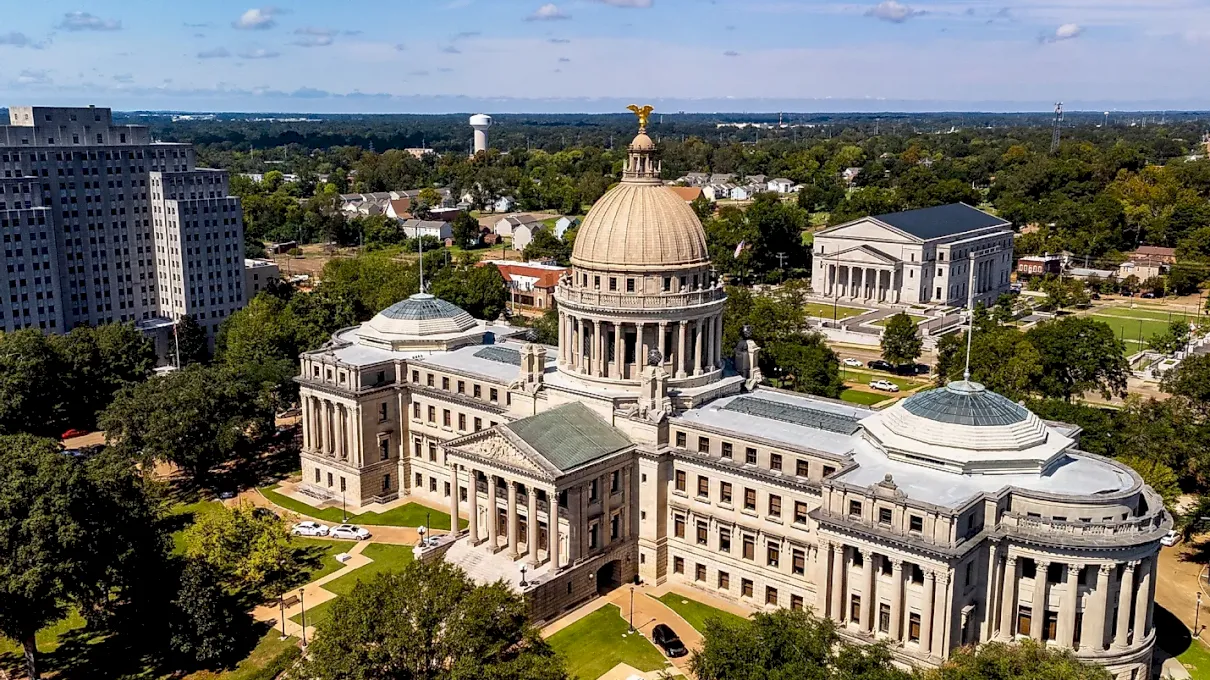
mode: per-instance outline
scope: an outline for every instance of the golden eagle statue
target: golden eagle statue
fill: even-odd
[[[649,105],[641,106],[633,104],[628,107],[628,110],[634,113],[638,117],[640,130],[645,130],[650,114],[654,111],[653,107]]]

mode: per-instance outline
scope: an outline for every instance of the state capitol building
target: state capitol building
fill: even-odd
[[[1126,466],[1079,450],[1079,427],[1042,420],[1024,407],[967,380],[917,394],[880,411],[762,386],[757,344],[722,347],[725,288],[712,271],[702,226],[689,205],[660,181],[655,145],[642,128],[631,144],[622,180],[591,209],[577,232],[570,273],[558,285],[559,346],[528,343],[515,327],[478,320],[449,303],[422,292],[389,307],[363,325],[338,331],[323,348],[301,355],[300,391],[303,408],[302,482],[293,493],[310,501],[340,499],[363,510],[414,500],[464,518],[465,529],[436,543],[424,556],[460,564],[477,581],[505,578],[529,599],[535,620],[547,621],[612,587],[636,579],[658,584],[669,580],[758,607],[807,608],[835,621],[843,637],[856,643],[886,640],[901,663],[936,666],[960,645],[1033,638],[1105,666],[1121,680],[1146,678],[1155,641],[1152,614],[1159,540],[1172,525],[1159,496]]]

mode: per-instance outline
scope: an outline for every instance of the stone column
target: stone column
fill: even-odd
[[[324,433],[323,437],[324,445],[324,453],[331,455],[334,452],[332,430],[331,403],[324,399],[321,403],[321,407],[323,415],[323,421]]]
[[[527,542],[528,562],[531,566],[536,566],[539,562],[538,552],[539,538],[539,524],[537,506],[537,491],[530,483],[527,487],[527,533],[526,538]]]
[[[833,545],[832,573],[828,584],[831,595],[831,616],[835,621],[840,622],[844,620],[843,597],[844,591],[846,560],[845,553],[847,549],[844,545]]]
[[[558,362],[561,367],[565,365],[569,347],[567,331],[567,317],[561,310],[558,314],[559,325],[558,330],[558,339],[560,352]]]
[[[679,340],[678,351],[676,357],[676,378],[686,378],[686,361],[685,357],[686,353],[687,333],[687,329],[688,321],[682,319],[679,323]]]
[[[616,373],[616,377],[620,379],[625,378],[625,343],[623,333],[623,323],[613,322],[614,334],[615,366]]]
[[[644,366],[646,366],[649,347],[646,341],[646,325],[641,322],[636,324],[636,338],[635,377],[636,379],[640,377]]]
[[[947,655],[948,647],[947,635],[951,618],[948,613],[949,593],[949,572],[939,572],[936,577],[936,588],[934,598],[933,635],[932,654],[941,658]]]
[[[459,528],[459,490],[457,470],[457,465],[453,463],[449,464],[450,476],[449,482],[451,487],[450,498],[450,516],[451,532],[457,535]]]
[[[313,440],[311,431],[314,426],[314,419],[311,413],[310,397],[303,396],[300,400],[301,406],[301,415],[303,420],[302,435],[302,447],[304,451],[310,451],[313,447]]]
[[[716,366],[720,369],[722,369],[724,364],[723,355],[723,346],[724,328],[723,317],[720,313],[716,318],[716,334],[717,346]]]
[[[1079,580],[1082,564],[1069,563],[1066,570],[1067,574],[1066,588],[1062,596],[1059,614],[1058,638],[1061,644],[1070,647],[1075,647],[1075,619],[1078,600]]]
[[[519,555],[518,545],[519,541],[518,536],[518,510],[517,506],[518,484],[515,480],[507,480],[508,491],[507,500],[507,526],[508,554],[510,558],[515,560]]]
[[[548,552],[552,569],[555,570],[561,569],[560,543],[559,537],[558,498],[557,491],[553,488],[547,490],[548,500],[548,542],[549,548]]]
[[[489,551],[495,553],[498,549],[498,519],[497,488],[495,475],[491,473],[486,475],[487,481],[487,494],[488,498],[487,519],[487,534],[489,547]]]
[[[471,545],[477,545],[480,539],[479,533],[477,479],[478,472],[475,469],[467,468],[468,484],[469,522],[469,540]]]
[[[1049,563],[1035,559],[1034,593],[1031,603],[1031,637],[1035,640],[1042,641],[1045,622],[1045,615],[1047,608],[1047,598],[1048,590],[1047,575]]]
[[[631,486],[630,471],[630,467],[622,468],[621,475],[621,488],[622,502],[620,508],[619,521],[620,527],[619,536],[622,540],[630,537],[630,504],[631,499],[630,490]]]
[[[1151,564],[1155,558],[1150,558],[1144,562],[1139,570],[1139,580],[1134,607],[1133,634],[1132,643],[1137,646],[1144,638],[1146,634],[1146,628],[1149,611],[1148,593],[1150,592],[1150,586],[1152,569]]]
[[[1138,562],[1133,561],[1126,564],[1124,569],[1119,592],[1116,632],[1114,642],[1114,647],[1123,648],[1128,647],[1128,638],[1131,619],[1131,611],[1132,597],[1134,593],[1134,573]]]
[[[1088,650],[1103,651],[1105,646],[1106,609],[1110,575],[1113,569],[1113,564],[1099,564],[1097,571],[1097,578],[1095,590],[1091,593],[1086,602],[1082,626],[1082,633],[1080,643],[1081,650]]]
[[[668,321],[660,321],[658,324],[658,336],[656,346],[661,355],[661,362],[669,362],[668,349],[665,345]]]
[[[698,318],[695,323],[695,327],[696,331],[695,336],[693,363],[693,375],[699,375],[702,373],[703,343],[704,327],[703,329],[703,319]]]
[[[930,655],[932,647],[931,646],[933,625],[934,602],[936,595],[936,574],[929,569],[925,574],[923,597],[921,601],[921,632],[919,642],[919,648],[921,653],[926,656]]]
[[[891,620],[889,633],[892,640],[898,643],[902,640],[902,623],[903,617],[902,613],[903,591],[903,561],[899,559],[892,559],[892,590],[890,608]]]
[[[862,597],[862,605],[860,609],[860,628],[862,632],[868,633],[872,632],[874,625],[873,618],[875,606],[875,598],[874,594],[877,570],[875,563],[876,555],[872,551],[862,550],[864,578]]]
[[[827,618],[829,614],[829,569],[832,558],[833,546],[830,541],[821,541],[816,549],[816,559],[814,575],[815,579],[816,595],[815,613],[822,618]]]
[[[1017,574],[1017,557],[1009,554],[1005,559],[1005,563],[1000,610],[1001,617],[999,639],[1009,641],[1015,638],[1015,629],[1017,609],[1017,591],[1018,587]]]
[[[584,364],[583,357],[582,321],[575,317],[570,317],[572,342],[572,356],[571,361],[574,368],[582,373]]]
[[[350,450],[357,466],[362,466],[365,464],[364,455],[364,450],[362,434],[362,416],[361,405],[354,406],[351,416]],[[403,446],[402,438],[401,440],[401,446]]]
[[[1150,570],[1149,589],[1142,596],[1146,598],[1147,604],[1147,614],[1145,631],[1150,631],[1153,627],[1153,622],[1155,599],[1155,591],[1157,584],[1158,552],[1150,558]]]
[[[590,552],[588,529],[588,516],[589,497],[587,483],[581,483],[578,487],[578,500],[580,511],[580,526],[579,549],[577,556],[582,558]]]
[[[594,375],[598,377],[605,377],[607,373],[608,359],[607,359],[605,335],[606,331],[605,322],[598,320],[594,322],[594,341],[593,345],[594,361]]]

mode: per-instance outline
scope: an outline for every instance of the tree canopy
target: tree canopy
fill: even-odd
[[[922,352],[923,341],[915,321],[905,312],[901,312],[887,319],[881,340],[882,358],[886,361],[896,366],[915,362]]]

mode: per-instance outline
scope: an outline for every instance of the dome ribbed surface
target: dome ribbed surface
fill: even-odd
[[[375,316],[367,325],[377,331],[393,335],[420,336],[426,335],[463,332],[474,327],[477,323],[470,314],[456,305],[426,293],[418,293],[388,307]]]
[[[602,268],[629,269],[658,269],[708,264],[709,259],[703,227],[691,207],[677,194],[662,184],[624,181],[609,191],[597,202],[584,219],[577,234],[571,260],[574,265]]]
[[[1011,425],[1027,420],[1030,414],[1024,407],[996,393],[986,390],[982,384],[965,381],[957,381],[949,384],[943,388],[920,393],[905,400],[903,408],[913,414],[930,420],[952,424],[982,427]]]

